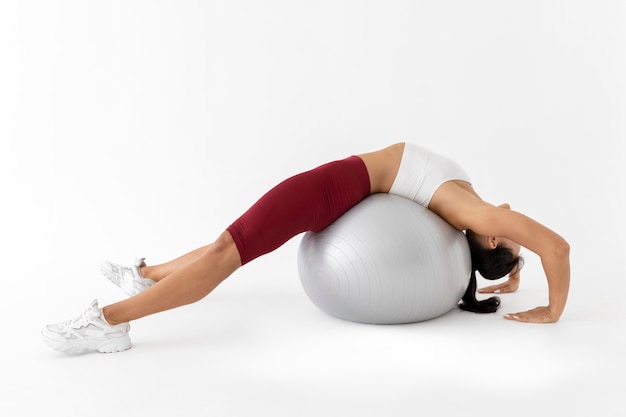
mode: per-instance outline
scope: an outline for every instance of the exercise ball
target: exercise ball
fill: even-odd
[[[318,308],[335,317],[356,322],[376,324],[397,324],[419,322],[440,316],[455,308],[469,284],[471,264],[470,252],[465,236],[434,213],[411,200],[391,194],[373,194],[356,205],[321,232],[305,232],[298,249],[298,272],[305,293]]]

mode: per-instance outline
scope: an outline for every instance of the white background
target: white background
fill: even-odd
[[[624,416],[624,360],[625,225],[626,5],[617,1],[234,1],[3,1],[0,6],[0,237],[2,337],[0,415],[25,415],[43,411],[52,415],[378,416],[449,415],[525,415]],[[329,161],[403,140],[414,141],[456,159],[467,169],[480,195],[496,205],[505,201],[563,235],[571,244],[572,282],[569,303],[559,324],[531,325],[503,321],[502,313],[524,310],[546,302],[546,286],[539,259],[527,251],[521,289],[504,297],[500,313],[483,316],[457,311],[429,322],[400,326],[361,325],[330,318],[311,304],[301,289],[295,265],[299,236],[273,253],[241,269],[201,303],[133,322],[133,349],[122,354],[67,356],[50,350],[40,342],[40,327],[75,316],[95,297],[103,306],[124,296],[98,274],[103,259],[126,263],[144,255],[150,264],[165,261],[211,241],[266,190],[285,177]]]

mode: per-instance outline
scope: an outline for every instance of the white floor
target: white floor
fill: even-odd
[[[617,294],[624,291],[623,281],[606,292],[594,290],[594,284],[575,281],[566,314],[557,325],[532,325],[509,322],[498,315],[477,315],[456,310],[431,321],[409,325],[383,326],[357,324],[332,318],[319,311],[301,291],[294,261],[299,237],[279,251],[244,268],[206,299],[197,304],[143,319],[132,325],[133,348],[125,353],[69,356],[48,349],[39,340],[39,327],[47,320],[62,320],[80,312],[79,295],[87,305],[91,294],[98,293],[103,304],[118,299],[122,294],[97,274],[97,266],[75,265],[91,271],[88,282],[79,281],[79,271],[67,270],[66,280],[49,287],[31,288],[27,279],[13,289],[33,293],[32,305],[22,306],[5,293],[2,312],[9,330],[5,332],[1,365],[4,389],[0,406],[1,415],[28,415],[45,411],[54,415],[107,415],[326,416],[411,416],[424,414],[481,416],[486,412],[514,416],[542,415],[592,416],[619,416],[625,414],[623,376],[626,371],[624,327]],[[528,278],[518,293],[503,296],[502,312],[523,309],[541,303],[545,293],[540,279]],[[527,265],[527,275],[533,274],[533,265]],[[51,302],[51,290],[60,302]],[[23,317],[16,323],[11,315]]]

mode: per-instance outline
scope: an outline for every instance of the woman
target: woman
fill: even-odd
[[[279,247],[293,236],[309,230],[320,231],[368,195],[375,193],[394,193],[413,200],[433,211],[457,229],[466,231],[472,258],[472,277],[460,307],[474,312],[494,312],[500,304],[496,296],[479,302],[475,297],[476,285],[475,270],[488,280],[510,275],[506,283],[486,288],[483,292],[507,292],[516,290],[519,282],[520,246],[525,247],[540,256],[549,286],[549,304],[523,312],[504,315],[506,319],[524,322],[551,323],[559,319],[565,307],[570,280],[568,243],[556,233],[505,205],[497,207],[483,201],[475,192],[466,173],[453,161],[413,144],[398,143],[381,150],[332,162],[287,179],[268,192],[220,235],[214,243],[191,252],[165,264],[148,266],[141,260],[129,267],[106,263],[102,273],[133,297],[100,309],[95,300],[83,314],[72,320],[44,327],[42,334],[45,342],[52,348],[67,352],[87,351],[114,352],[130,349],[129,322],[145,316],[195,302],[203,298],[236,270],[254,259]]]

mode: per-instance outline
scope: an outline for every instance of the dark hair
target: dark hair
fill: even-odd
[[[484,279],[494,280],[503,277],[522,265],[522,258],[514,255],[510,249],[503,246],[499,246],[493,249],[484,247],[478,239],[476,234],[472,230],[467,230],[466,235],[470,250],[472,267],[469,285],[459,305],[461,309],[478,313],[493,313],[500,307],[500,298],[495,296],[481,301],[476,299],[476,272],[477,270]]]

